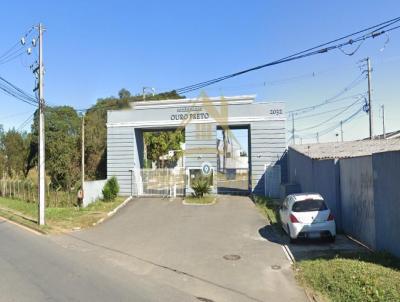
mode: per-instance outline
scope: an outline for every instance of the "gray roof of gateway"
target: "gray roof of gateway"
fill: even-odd
[[[395,139],[379,140],[366,140],[356,141],[338,142],[326,143],[312,144],[292,145],[288,147],[313,159],[323,159],[346,158],[370,155],[374,153],[389,151],[395,151],[400,150],[400,137]]]

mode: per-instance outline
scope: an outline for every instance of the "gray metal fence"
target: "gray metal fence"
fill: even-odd
[[[185,187],[186,173],[184,168],[174,169],[165,168],[163,169],[142,169],[138,170],[135,174],[133,186],[136,190],[136,195],[141,196],[150,196],[169,197],[184,196],[185,192]]]

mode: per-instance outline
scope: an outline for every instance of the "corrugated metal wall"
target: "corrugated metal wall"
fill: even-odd
[[[372,158],[373,164],[374,200],[376,236],[376,245],[377,249],[390,251],[392,253],[400,257],[400,230],[399,226],[400,216],[400,151],[389,152],[373,154]]]
[[[364,243],[370,247],[375,249],[375,217],[374,202],[373,181],[372,156],[361,157],[344,159],[340,159],[340,182],[341,196],[342,214],[343,228],[344,232],[350,235]]]
[[[377,153],[370,156],[358,157],[336,160],[313,160],[289,147],[288,156],[288,173],[290,182],[299,183],[303,192],[315,191],[323,195],[335,215],[339,230],[341,225],[344,232],[359,240],[373,249],[389,251],[400,258],[400,233],[398,225],[400,218],[400,151]]]
[[[324,160],[314,160],[298,152],[291,148],[288,149],[288,172],[289,182],[299,184],[302,192],[316,192],[321,194],[324,198],[336,219],[338,229],[341,230],[341,225],[340,194],[340,189],[339,170],[338,163],[334,160],[330,159]]]

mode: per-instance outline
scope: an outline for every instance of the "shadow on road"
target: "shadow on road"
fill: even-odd
[[[299,240],[295,243],[291,243],[287,234],[276,224],[267,225],[259,229],[258,231],[261,236],[268,241],[283,245],[287,245],[295,260],[298,261],[323,257],[334,257],[338,255],[345,255],[362,253],[367,251],[364,247],[351,240],[344,235],[338,234],[334,243],[328,241],[323,239],[303,239]]]

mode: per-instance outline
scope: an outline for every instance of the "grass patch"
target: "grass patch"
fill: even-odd
[[[206,195],[202,197],[201,198],[192,196],[188,196],[184,198],[185,203],[190,204],[211,204],[215,202],[216,202],[216,196],[210,195]]]
[[[400,301],[400,260],[386,253],[364,253],[360,254],[341,255],[333,258],[307,260],[301,261],[296,264],[297,277],[303,285],[330,301],[336,302],[349,301]]]
[[[253,200],[256,206],[259,210],[269,221],[271,225],[276,225],[280,227],[280,220],[279,211],[280,201],[278,200],[271,199],[267,197],[261,196],[253,196]]]
[[[46,232],[61,232],[71,230],[75,228],[85,228],[91,226],[100,219],[107,216],[107,213],[112,210],[123,202],[125,198],[119,197],[114,201],[108,202],[98,201],[91,204],[85,208],[67,207],[63,208],[57,207],[49,207],[45,209],[46,227],[39,227],[29,219],[36,221],[38,209],[36,203],[29,203],[21,200],[4,198],[0,198],[0,215],[6,218],[23,224],[29,227],[36,226],[35,229],[38,228]],[[24,220],[23,216],[29,218]]]

